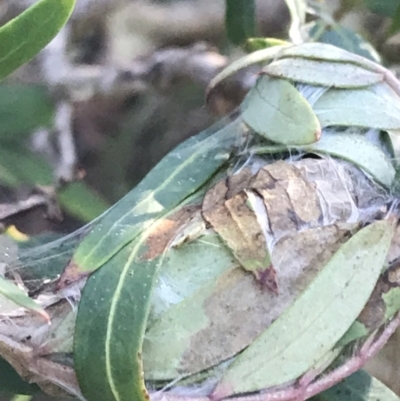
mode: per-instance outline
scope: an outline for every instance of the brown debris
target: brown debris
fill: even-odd
[[[66,267],[58,280],[56,286],[56,290],[59,291],[65,288],[71,284],[76,282],[86,277],[90,274],[90,272],[86,272],[82,273],[81,270],[74,260],[72,259]]]
[[[188,222],[196,211],[201,207],[192,205],[185,207],[168,217],[157,221],[147,238],[146,243],[148,248],[147,252],[143,255],[143,259],[147,260],[151,260],[161,255],[165,252],[176,236],[180,228]]]
[[[279,295],[279,289],[276,274],[277,276],[277,273],[272,264],[269,267],[263,270],[257,270],[254,272],[255,276],[262,286],[276,295]]]
[[[248,171],[245,170],[227,183],[231,186],[229,191],[233,196],[225,200],[228,193],[226,181],[222,181],[216,184],[206,195],[203,204],[203,217],[207,221],[223,240],[236,258],[241,264],[243,268],[254,273],[257,278],[262,276],[262,272],[266,272],[270,267],[270,259],[269,252],[267,248],[267,240],[257,218],[256,213],[249,204],[249,199],[250,193],[243,189],[251,178]],[[269,280],[265,281],[266,288],[272,289],[274,293],[277,291],[277,283],[269,275]],[[235,188],[235,183],[239,188]]]

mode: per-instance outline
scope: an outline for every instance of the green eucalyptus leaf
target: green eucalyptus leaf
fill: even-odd
[[[102,217],[100,224],[84,239],[74,255],[71,266],[77,266],[79,272],[88,273],[97,269],[124,246],[138,236],[155,221],[196,191],[209,180],[228,159],[232,148],[243,129],[240,117],[227,125],[230,119],[223,119],[213,127],[187,140],[172,151],[127,195],[123,198]]]
[[[328,133],[326,132],[319,141],[311,145],[302,148],[302,149],[316,153],[328,154],[332,156],[338,157],[351,162],[369,174],[377,181],[387,187],[391,187],[395,176],[395,170],[390,160],[383,150],[368,140],[364,135],[353,133]]]
[[[24,394],[29,395],[37,393],[40,391],[39,387],[35,384],[30,384],[23,380],[22,379],[9,363],[2,358],[0,358],[0,391],[3,391],[15,394]]]
[[[109,206],[95,191],[83,182],[79,181],[70,183],[58,191],[57,196],[59,202],[65,210],[73,216],[78,218],[85,222],[89,222],[97,217],[107,210]]]
[[[21,137],[25,137],[30,134],[36,128],[50,126],[52,119],[54,108],[45,87],[43,86],[13,83],[11,84],[2,84],[0,87],[0,141],[9,141],[14,140],[21,141]]]
[[[381,67],[376,63],[359,55],[336,46],[324,43],[311,42],[296,46],[290,46],[283,50],[280,56],[282,58],[288,57],[292,58],[296,58],[298,57],[312,60],[323,61],[329,61],[339,63],[353,64],[364,68],[370,71],[376,71],[376,67]]]
[[[377,401],[399,401],[400,398],[391,390],[378,380],[367,373],[366,371],[360,370],[329,389],[310,399],[310,401]]]
[[[147,242],[151,234],[163,229],[163,220],[161,219],[153,223],[134,241],[107,260],[103,267],[90,276],[85,286],[79,306],[74,337],[74,364],[80,387],[84,396],[90,401],[121,401],[138,400],[147,401],[149,396],[145,387],[142,363],[142,345],[150,309],[152,293],[158,271],[164,259],[163,255],[151,256],[153,250]],[[163,217],[167,218],[174,213],[173,209]]]
[[[39,289],[45,280],[54,280],[59,277],[68,262],[71,258],[74,251],[82,239],[83,234],[88,231],[89,227],[93,227],[94,222],[66,236],[57,236],[46,234],[33,237],[29,240],[18,244],[18,254],[14,261],[8,264],[11,270],[20,276],[24,283],[30,291],[35,291]]]
[[[3,79],[13,71],[29,61],[44,47],[51,41],[67,21],[71,14],[75,4],[75,0],[40,0],[18,16],[0,28],[0,79]]]
[[[285,57],[285,58],[275,61],[263,68],[262,72],[270,76],[318,86],[325,86],[335,88],[357,88],[369,86],[383,81],[384,77],[381,73],[376,73],[350,63],[314,60],[302,58],[297,58]]]
[[[383,130],[396,130],[400,128],[400,100],[396,93],[388,86],[384,83],[380,83],[367,88],[350,90],[336,89],[332,89],[326,92],[314,103],[313,107],[314,111],[323,127],[330,126],[356,126],[368,128],[375,128]]]
[[[274,142],[287,145],[302,145],[312,143],[318,140],[321,134],[320,125],[310,105],[291,83],[280,79],[272,79],[267,76],[262,76],[249,92],[241,106],[242,116],[245,123],[260,135]]]
[[[345,333],[360,313],[371,293],[379,276],[391,243],[393,232],[392,224],[387,221],[378,221],[362,229],[343,245],[338,250],[315,279],[292,305],[230,365],[213,393],[214,398],[220,399],[234,394],[248,392],[284,384],[301,376],[334,347],[337,342]]]
[[[339,341],[336,346],[337,347],[342,347],[360,338],[365,338],[369,333],[369,331],[366,326],[357,320],[350,326],[350,328],[349,329]]]
[[[31,152],[23,146],[16,143],[14,144],[8,144],[7,147],[0,147],[0,182],[13,187],[17,186],[24,183],[27,184],[49,185],[53,184],[53,174],[50,165],[40,156]]]
[[[207,88],[207,92],[206,96],[207,100],[210,98],[213,92],[218,85],[223,81],[229,77],[235,74],[239,71],[243,69],[257,64],[269,62],[278,56],[282,51],[285,47],[290,46],[289,42],[288,44],[277,45],[259,50],[249,54],[231,63],[211,80]]]
[[[231,42],[237,45],[243,44],[248,38],[256,35],[256,7],[255,0],[225,0],[225,27],[228,38]]]
[[[381,58],[370,42],[366,41],[362,36],[352,30],[345,27],[337,23],[332,26],[328,25],[322,20],[317,20],[307,25],[306,28],[308,35],[311,40],[336,46],[350,52],[369,59],[380,64]]]

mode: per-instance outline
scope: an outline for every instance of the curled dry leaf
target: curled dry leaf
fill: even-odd
[[[306,159],[297,163],[277,162],[266,166],[253,173],[250,168],[219,182],[206,193],[203,203],[203,217],[232,253],[237,263],[225,261],[224,273],[217,279],[213,278],[192,294],[173,305],[157,319],[153,320],[145,338],[143,355],[145,374],[151,380],[172,380],[177,377],[199,372],[233,356],[252,342],[292,303],[311,282],[340,246],[358,231],[362,222],[372,211],[370,205],[375,204],[375,213],[385,201],[385,192],[372,184],[367,178],[361,179],[358,171],[345,164],[337,163],[329,159],[321,160]],[[175,268],[166,259],[162,268],[163,276]],[[250,277],[246,271],[250,271],[255,278]],[[331,180],[325,180],[329,173]],[[170,345],[165,351],[165,343]]]

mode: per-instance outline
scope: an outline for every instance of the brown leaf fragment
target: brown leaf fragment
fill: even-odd
[[[396,260],[398,259],[400,262],[400,224],[396,226],[391,245],[388,255],[387,260],[388,263],[391,264]]]
[[[267,243],[264,235],[263,230],[258,221],[255,212],[248,206],[248,195],[244,192],[242,192],[225,202],[226,209],[228,210],[232,219],[240,231],[240,233],[243,238],[243,244],[235,244],[237,250],[240,254],[240,258],[245,264],[245,268],[249,270],[253,270],[252,263],[258,266],[256,269],[267,268],[266,262],[269,262],[269,253],[267,249]]]
[[[208,368],[234,355],[242,350],[264,331],[286,308],[290,306],[321,270],[332,256],[349,237],[357,230],[358,226],[353,224],[342,224],[337,226],[319,227],[293,233],[277,242],[273,250],[272,257],[274,264],[273,268],[279,276],[279,292],[265,291],[255,277],[245,272],[241,267],[233,268],[220,276],[212,292],[203,302],[201,308],[207,319],[207,323],[198,331],[191,335],[190,342],[180,362],[179,373],[184,374],[194,373]],[[186,327],[186,321],[182,321],[182,325]],[[185,314],[184,308],[180,313]],[[182,329],[176,328],[177,333]]]
[[[255,276],[262,286],[276,295],[279,295],[279,289],[276,275],[276,271],[272,265],[272,263],[269,267],[263,270],[257,270],[253,272]]]
[[[228,199],[233,197],[242,191],[249,188],[250,181],[251,181],[254,175],[250,168],[245,168],[239,173],[228,176],[227,182],[228,192],[227,190],[226,198]]]
[[[381,275],[367,303],[360,314],[357,320],[365,326],[369,332],[379,328],[384,323],[386,314],[386,304],[383,298],[388,292],[395,288],[400,288],[400,265],[399,261],[396,261]]]
[[[0,354],[7,362],[11,364],[21,377],[28,382],[37,384],[46,392],[54,396],[66,396],[72,394],[78,397],[82,397],[73,368],[52,362],[46,358],[39,357],[35,357],[32,349],[24,344],[13,340],[3,335],[0,335]]]
[[[191,218],[178,229],[175,236],[170,244],[170,247],[177,248],[188,242],[192,242],[203,235],[206,230],[206,224],[201,214],[201,210],[199,209],[193,214]]]
[[[60,277],[57,281],[56,286],[56,291],[59,291],[65,288],[71,284],[76,282],[86,277],[91,273],[89,272],[82,273],[78,265],[72,260],[71,260],[64,270]]]
[[[265,207],[267,211],[271,232],[275,238],[280,238],[290,232],[298,231],[301,223],[298,217],[294,212],[292,203],[284,187],[278,182],[276,182],[273,188],[266,189],[260,188],[257,191],[263,199]]]
[[[203,217],[212,227],[218,234],[242,266],[245,269],[254,273],[257,278],[261,277],[261,273],[269,269],[270,265],[270,258],[266,239],[264,233],[265,228],[261,227],[255,211],[251,207],[248,201],[249,192],[242,191],[226,201],[222,196],[225,196],[227,187],[225,183],[220,182],[210,191],[206,195],[203,207]],[[277,289],[276,279],[273,281],[271,276],[269,283],[265,288],[271,288],[275,292]]]
[[[261,189],[274,189],[276,181],[269,172],[266,168],[261,168],[253,177],[249,183],[249,188],[256,190]]]
[[[301,293],[309,284],[327,262],[340,247],[345,242],[359,230],[359,224],[352,224],[342,223],[340,224],[313,228],[299,232],[295,232],[280,239],[275,245],[272,250],[271,257],[273,265],[279,276],[280,297],[290,296],[291,297]]]
[[[224,204],[226,196],[228,189],[225,181],[221,179],[218,183],[208,190],[204,197],[202,207],[203,215],[210,213],[213,213],[213,209]]]
[[[250,187],[255,190],[264,198],[264,202],[267,209],[270,224],[270,228],[275,238],[279,238],[291,231],[295,231],[309,227],[317,227],[320,223],[322,216],[322,211],[315,186],[310,183],[304,178],[299,170],[293,165],[286,162],[281,161],[268,165],[259,170],[250,183]]]
[[[293,207],[293,211],[303,223],[309,227],[315,227],[320,224],[320,221],[322,213],[320,206],[317,192],[315,186],[303,177],[300,171],[295,165],[283,161],[279,161],[264,167],[271,175],[277,181],[284,187],[291,201]]]
[[[229,271],[220,277],[216,287],[211,295],[204,301],[203,310],[209,322],[204,328],[191,337],[190,345],[182,356],[179,371],[183,374],[198,372],[214,365],[235,355],[253,341],[281,313],[284,307],[273,293],[263,290],[252,275],[248,274],[242,268],[238,267]]]
[[[386,308],[384,300],[382,299],[382,295],[387,292],[391,288],[388,284],[383,281],[382,276],[377,283],[367,303],[356,320],[364,325],[368,332],[370,332],[380,327],[384,320]]]
[[[201,207],[197,205],[189,205],[191,206],[184,207],[172,215],[166,218],[158,220],[147,237],[146,244],[148,248],[147,252],[143,255],[143,259],[147,260],[151,260],[163,254],[167,248],[171,245],[173,240],[179,233],[181,228],[187,224],[195,213]]]
[[[400,264],[397,263],[394,269],[392,268],[388,269],[387,274],[387,279],[390,285],[391,284],[393,286],[400,286]],[[400,261],[396,261],[399,262],[400,262]]]

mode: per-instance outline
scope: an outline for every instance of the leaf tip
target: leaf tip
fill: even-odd
[[[315,134],[315,142],[319,141],[321,139],[322,133],[322,129],[320,124],[319,123],[317,130],[316,129],[314,136]]]
[[[58,291],[62,290],[71,284],[88,275],[88,272],[82,272],[82,271],[79,265],[72,259],[65,268],[63,272],[57,282],[56,286],[56,290]]]

